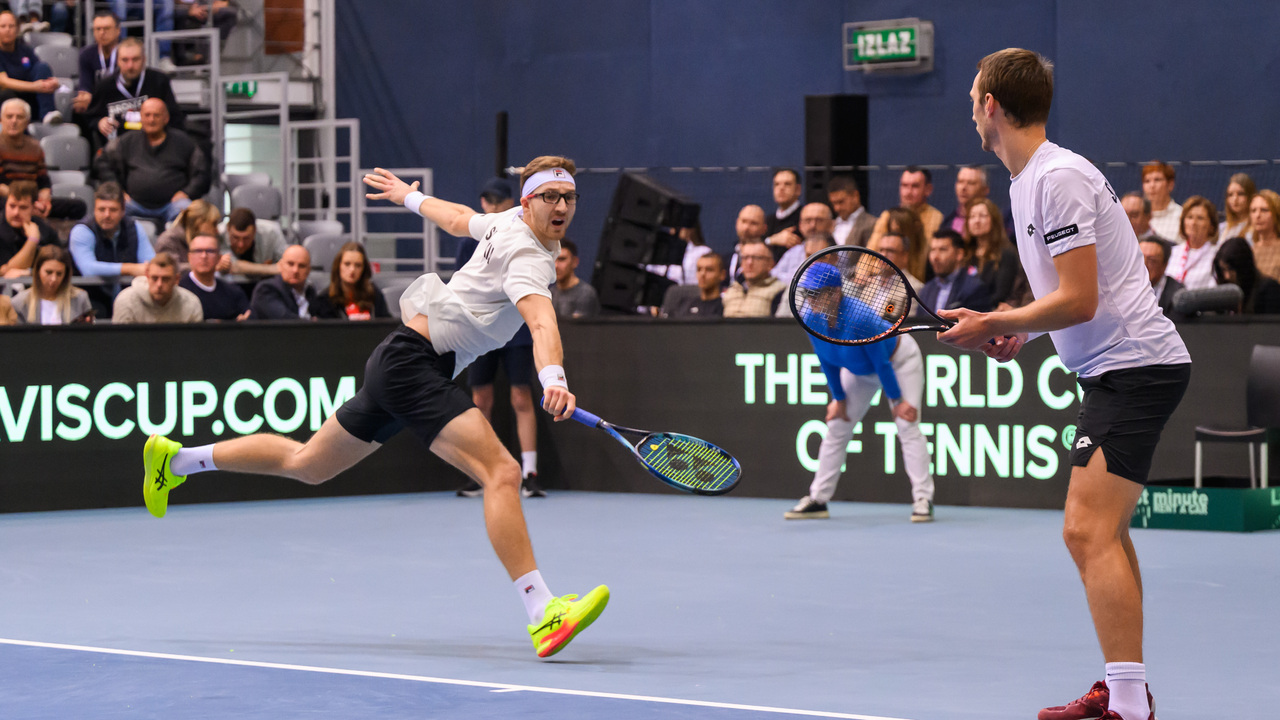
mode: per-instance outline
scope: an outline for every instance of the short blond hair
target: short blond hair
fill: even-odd
[[[530,161],[522,170],[520,178],[521,187],[533,175],[538,172],[554,168],[562,168],[572,176],[576,174],[576,165],[571,159],[561,156],[539,156]]]

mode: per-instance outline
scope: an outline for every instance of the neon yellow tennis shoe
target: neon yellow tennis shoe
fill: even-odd
[[[538,656],[543,658],[552,656],[565,648],[576,635],[586,628],[597,618],[607,605],[610,595],[609,588],[603,584],[593,589],[582,598],[572,594],[552,599],[546,607],[542,624],[538,626],[527,626]]]
[[[169,491],[184,482],[187,477],[174,475],[170,470],[169,461],[181,448],[181,444],[159,435],[151,435],[145,443],[143,452],[144,468],[144,499],[148,510],[155,516],[159,518],[166,514]]]

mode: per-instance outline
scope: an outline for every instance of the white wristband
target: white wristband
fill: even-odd
[[[558,365],[547,365],[537,374],[543,387],[544,391],[553,387],[561,387],[567,389],[567,384],[563,367]]]
[[[406,208],[418,215],[422,216],[420,208],[422,202],[426,199],[430,197],[419,191],[412,191],[405,199],[403,203]]]

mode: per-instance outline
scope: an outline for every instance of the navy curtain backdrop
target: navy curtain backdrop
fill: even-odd
[[[510,160],[517,164],[537,154],[562,153],[587,166],[796,166],[802,161],[804,95],[861,92],[870,96],[870,158],[872,163],[949,163],[996,162],[978,147],[967,98],[976,63],[984,54],[1010,45],[1030,48],[1048,55],[1057,64],[1057,93],[1050,125],[1051,138],[1097,160],[1275,158],[1280,96],[1271,91],[1280,62],[1280,4],[1243,0],[1116,3],[1109,0],[995,0],[960,2],[893,0],[541,0],[479,0],[451,3],[410,0],[337,0],[337,115],[361,119],[363,157],[366,165],[427,166],[436,169],[436,191],[445,198],[474,203],[482,182],[493,174],[494,114],[510,112]],[[841,69],[841,23],[916,16],[934,22],[936,30],[936,70],[916,78],[870,78]],[[713,247],[723,251],[733,244],[732,219],[744,201],[768,204],[768,178],[756,174],[745,187],[695,198],[704,203],[704,228]],[[582,245],[584,266],[591,267],[613,180],[593,184],[570,233]],[[948,183],[934,193],[939,206],[949,211],[952,194]],[[876,211],[896,199],[889,191],[871,200]],[[1214,199],[1218,202],[1226,183],[1214,182]]]

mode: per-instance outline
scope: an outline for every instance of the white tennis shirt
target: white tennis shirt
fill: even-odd
[[[1047,140],[1037,149],[1024,169],[1012,181],[1010,191],[1020,259],[1035,297],[1039,299],[1059,288],[1059,278],[1052,259],[1070,250],[1092,244],[1097,254],[1099,295],[1096,313],[1090,321],[1049,333],[1064,366],[1084,377],[1093,377],[1112,370],[1191,362],[1190,357],[1174,326],[1160,311],[1135,235],[1116,194],[1096,167],[1080,156]]]
[[[502,347],[525,322],[514,304],[524,297],[535,294],[550,298],[549,286],[555,281],[555,259],[559,251],[559,243],[549,250],[539,242],[529,227],[519,216],[518,206],[500,213],[474,215],[469,222],[469,234],[480,243],[467,265],[455,272],[447,284],[433,273],[420,276],[402,295],[400,303],[404,322],[419,314],[427,315],[432,344],[439,353],[455,352],[455,377],[479,356]]]

